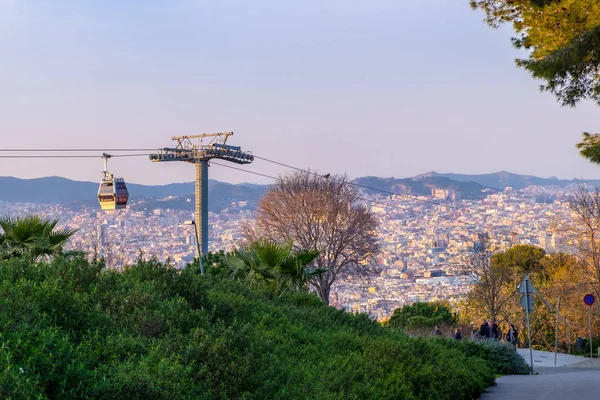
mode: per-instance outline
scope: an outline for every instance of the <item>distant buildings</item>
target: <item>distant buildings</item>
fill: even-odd
[[[452,300],[459,299],[469,291],[472,283],[461,273],[461,264],[468,252],[484,248],[487,242],[495,248],[506,248],[515,244],[529,244],[543,247],[547,252],[568,251],[566,234],[554,228],[556,222],[569,221],[571,215],[567,205],[568,192],[558,189],[552,192],[534,187],[490,193],[482,200],[462,199],[452,190],[432,189],[432,197],[441,200],[454,200],[453,206],[432,204],[431,197],[390,196],[361,194],[364,198],[372,200],[371,209],[379,220],[380,251],[376,274],[367,281],[359,276],[347,278],[333,288],[333,305],[350,311],[365,312],[378,319],[386,318],[398,307],[415,301]],[[51,218],[60,218],[61,224],[79,229],[70,245],[91,255],[96,251],[109,256],[115,268],[137,261],[140,249],[146,257],[155,256],[162,262],[169,258],[178,268],[192,261],[196,246],[193,230],[180,224],[190,219],[190,211],[157,208],[156,201],[133,200],[127,210],[100,212],[94,207],[84,206],[76,210],[58,205],[0,203],[0,213],[18,216],[29,213]],[[223,212],[209,214],[209,251],[229,250],[242,241],[241,226],[252,220],[252,212],[243,201],[230,204]],[[554,196],[551,202],[537,202],[540,193]]]
[[[553,232],[545,231],[539,233],[538,236],[539,243],[539,247],[543,248],[547,253],[552,253],[560,251],[559,241],[557,235]]]
[[[433,188],[431,189],[432,195],[432,197],[436,199],[447,200],[457,200],[460,198],[459,193],[452,189],[445,189]]]

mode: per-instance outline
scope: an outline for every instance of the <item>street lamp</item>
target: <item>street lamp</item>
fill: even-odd
[[[191,221],[186,221],[182,224],[186,225],[190,225],[194,226],[195,237],[196,239],[196,243],[201,274],[204,275],[204,271],[202,259],[202,254],[199,241],[198,238],[198,232],[196,224],[194,220],[189,220]]]

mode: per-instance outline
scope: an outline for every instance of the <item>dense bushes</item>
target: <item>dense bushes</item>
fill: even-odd
[[[457,320],[457,316],[452,312],[449,304],[442,302],[433,302],[429,303],[423,302],[417,302],[409,305],[405,305],[401,308],[396,309],[387,324],[390,328],[405,330],[433,329],[435,325],[440,325],[451,326],[455,324]]]
[[[218,276],[201,276],[192,268],[177,271],[153,261],[141,262],[120,273],[101,270],[100,266],[81,259],[57,259],[50,263],[34,264],[18,259],[0,262],[0,372],[0,398],[19,399],[43,398],[160,399],[182,398],[303,399],[368,399],[472,399],[493,382],[494,373],[502,368],[484,347],[445,340],[411,339],[400,333],[382,327],[362,315],[354,316],[323,305],[313,295],[289,293],[279,297]]]
[[[487,361],[492,370],[499,374],[528,374],[530,370],[528,365],[522,357],[516,353],[511,344],[501,342],[492,340],[478,341],[464,341],[460,342],[451,340],[437,339],[438,343],[447,348],[451,348],[460,349],[465,352],[468,356],[473,356],[481,358]]]
[[[590,337],[585,337],[583,338],[577,338],[579,339],[583,339],[584,343],[583,349],[577,347],[577,340],[572,343],[573,354],[578,355],[582,355],[585,357],[590,357]],[[593,336],[592,341],[592,353],[594,357],[600,357],[600,351],[597,350],[600,348],[600,337],[596,336]]]

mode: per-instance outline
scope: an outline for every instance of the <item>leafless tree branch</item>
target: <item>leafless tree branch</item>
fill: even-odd
[[[324,269],[325,273],[313,279],[312,284],[322,301],[328,303],[331,287],[341,274],[350,270],[367,271],[379,248],[376,231],[377,225],[376,219],[364,205],[357,192],[347,184],[347,176],[333,176],[326,178],[312,172],[295,172],[280,179],[260,201],[257,208],[255,225],[251,229],[245,228],[245,236],[251,240],[260,236],[277,241],[292,241],[297,248],[314,249],[320,252],[316,262],[318,267]]]

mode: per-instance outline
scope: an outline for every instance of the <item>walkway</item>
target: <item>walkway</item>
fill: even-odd
[[[555,367],[554,362],[555,355],[551,352],[532,350],[533,355],[534,373],[537,367]],[[560,353],[556,353],[556,367],[559,367],[573,365],[589,359],[583,357]],[[524,359],[529,366],[530,364],[530,356],[529,349],[524,348],[520,348],[516,350]]]
[[[497,379],[497,385],[487,389],[481,397],[482,400],[517,399],[529,400],[538,399],[558,400],[579,399],[597,399],[600,388],[600,359],[587,359],[582,357],[562,354],[557,354],[557,366],[554,366],[554,353],[538,351],[534,351],[534,371],[537,375],[514,375],[504,376]],[[528,349],[517,349],[529,365],[530,358]]]

